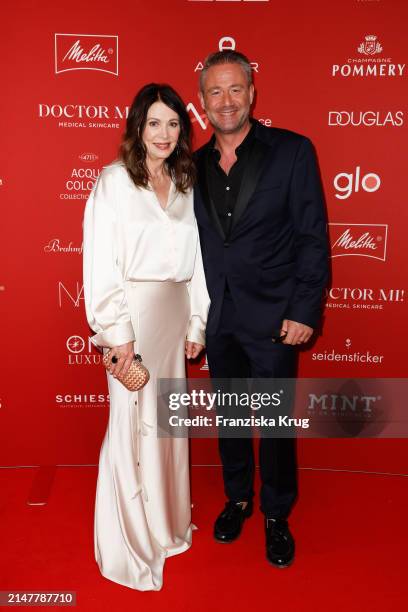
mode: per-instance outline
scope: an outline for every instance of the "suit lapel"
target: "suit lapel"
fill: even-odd
[[[254,138],[253,144],[250,150],[243,174],[240,188],[237,200],[234,207],[232,215],[231,232],[232,232],[243,213],[247,207],[250,199],[255,191],[257,183],[264,168],[269,148],[265,143],[258,139]]]
[[[208,187],[209,182],[208,163],[208,147],[202,153],[197,161],[198,177],[198,182],[203,201],[209,217],[214,227],[222,239],[225,240],[225,234],[218,216],[214,202],[210,195]]]

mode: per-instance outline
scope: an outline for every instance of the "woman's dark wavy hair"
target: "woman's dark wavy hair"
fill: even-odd
[[[146,162],[146,148],[143,141],[142,136],[146,123],[148,111],[151,105],[157,101],[161,101],[178,114],[180,121],[180,133],[177,146],[172,153],[165,161],[168,171],[174,181],[178,191],[184,193],[193,186],[196,175],[194,163],[192,158],[191,137],[191,123],[183,101],[174,89],[166,84],[150,83],[141,88],[136,95],[130,108],[125,131],[118,156],[123,160],[130,177],[137,186],[148,188],[149,174]]]

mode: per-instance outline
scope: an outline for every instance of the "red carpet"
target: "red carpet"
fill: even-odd
[[[407,587],[407,477],[399,476],[300,469],[300,496],[289,521],[297,544],[297,557],[292,567],[278,571],[265,561],[261,514],[258,509],[246,523],[240,539],[231,545],[220,545],[212,539],[212,521],[223,506],[221,471],[219,467],[194,467],[192,471],[193,501],[193,519],[199,528],[193,535],[193,546],[188,552],[166,560],[163,589],[159,592],[137,592],[102,578],[93,557],[93,509],[97,467],[57,468],[47,505],[30,507],[27,502],[37,468],[0,468],[1,501],[0,512],[2,552],[0,563],[0,590],[71,590],[77,593],[77,609],[94,611],[115,610],[178,610],[211,611],[272,609],[333,611],[354,610],[374,612],[390,608],[397,610],[406,609]]]

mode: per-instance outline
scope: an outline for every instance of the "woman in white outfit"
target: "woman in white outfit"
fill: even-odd
[[[91,340],[106,353],[111,348],[118,361],[107,372],[110,401],[109,422],[100,453],[95,505],[94,535],[95,557],[103,577],[137,590],[161,590],[165,558],[186,551],[191,546],[192,532],[189,475],[188,442],[187,438],[157,437],[157,378],[185,378],[185,356],[195,358],[203,348],[209,299],[205,282],[197,227],[194,215],[192,187],[195,175],[190,146],[190,121],[184,105],[177,93],[170,86],[151,84],[140,89],[130,109],[119,160],[104,167],[86,205],[84,220],[84,291],[87,321],[95,333]],[[116,377],[119,372],[127,372],[135,353],[140,353],[152,378],[140,392],[129,392]]]

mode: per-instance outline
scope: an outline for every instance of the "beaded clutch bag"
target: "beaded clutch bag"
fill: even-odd
[[[128,371],[124,376],[120,372],[117,376],[117,378],[129,391],[137,391],[144,387],[149,380],[150,376],[148,369],[143,365],[141,356],[139,354],[135,354],[134,359]],[[103,362],[106,369],[109,369],[112,363],[116,363],[117,359],[115,356],[111,357],[111,350],[105,354],[103,358]]]

